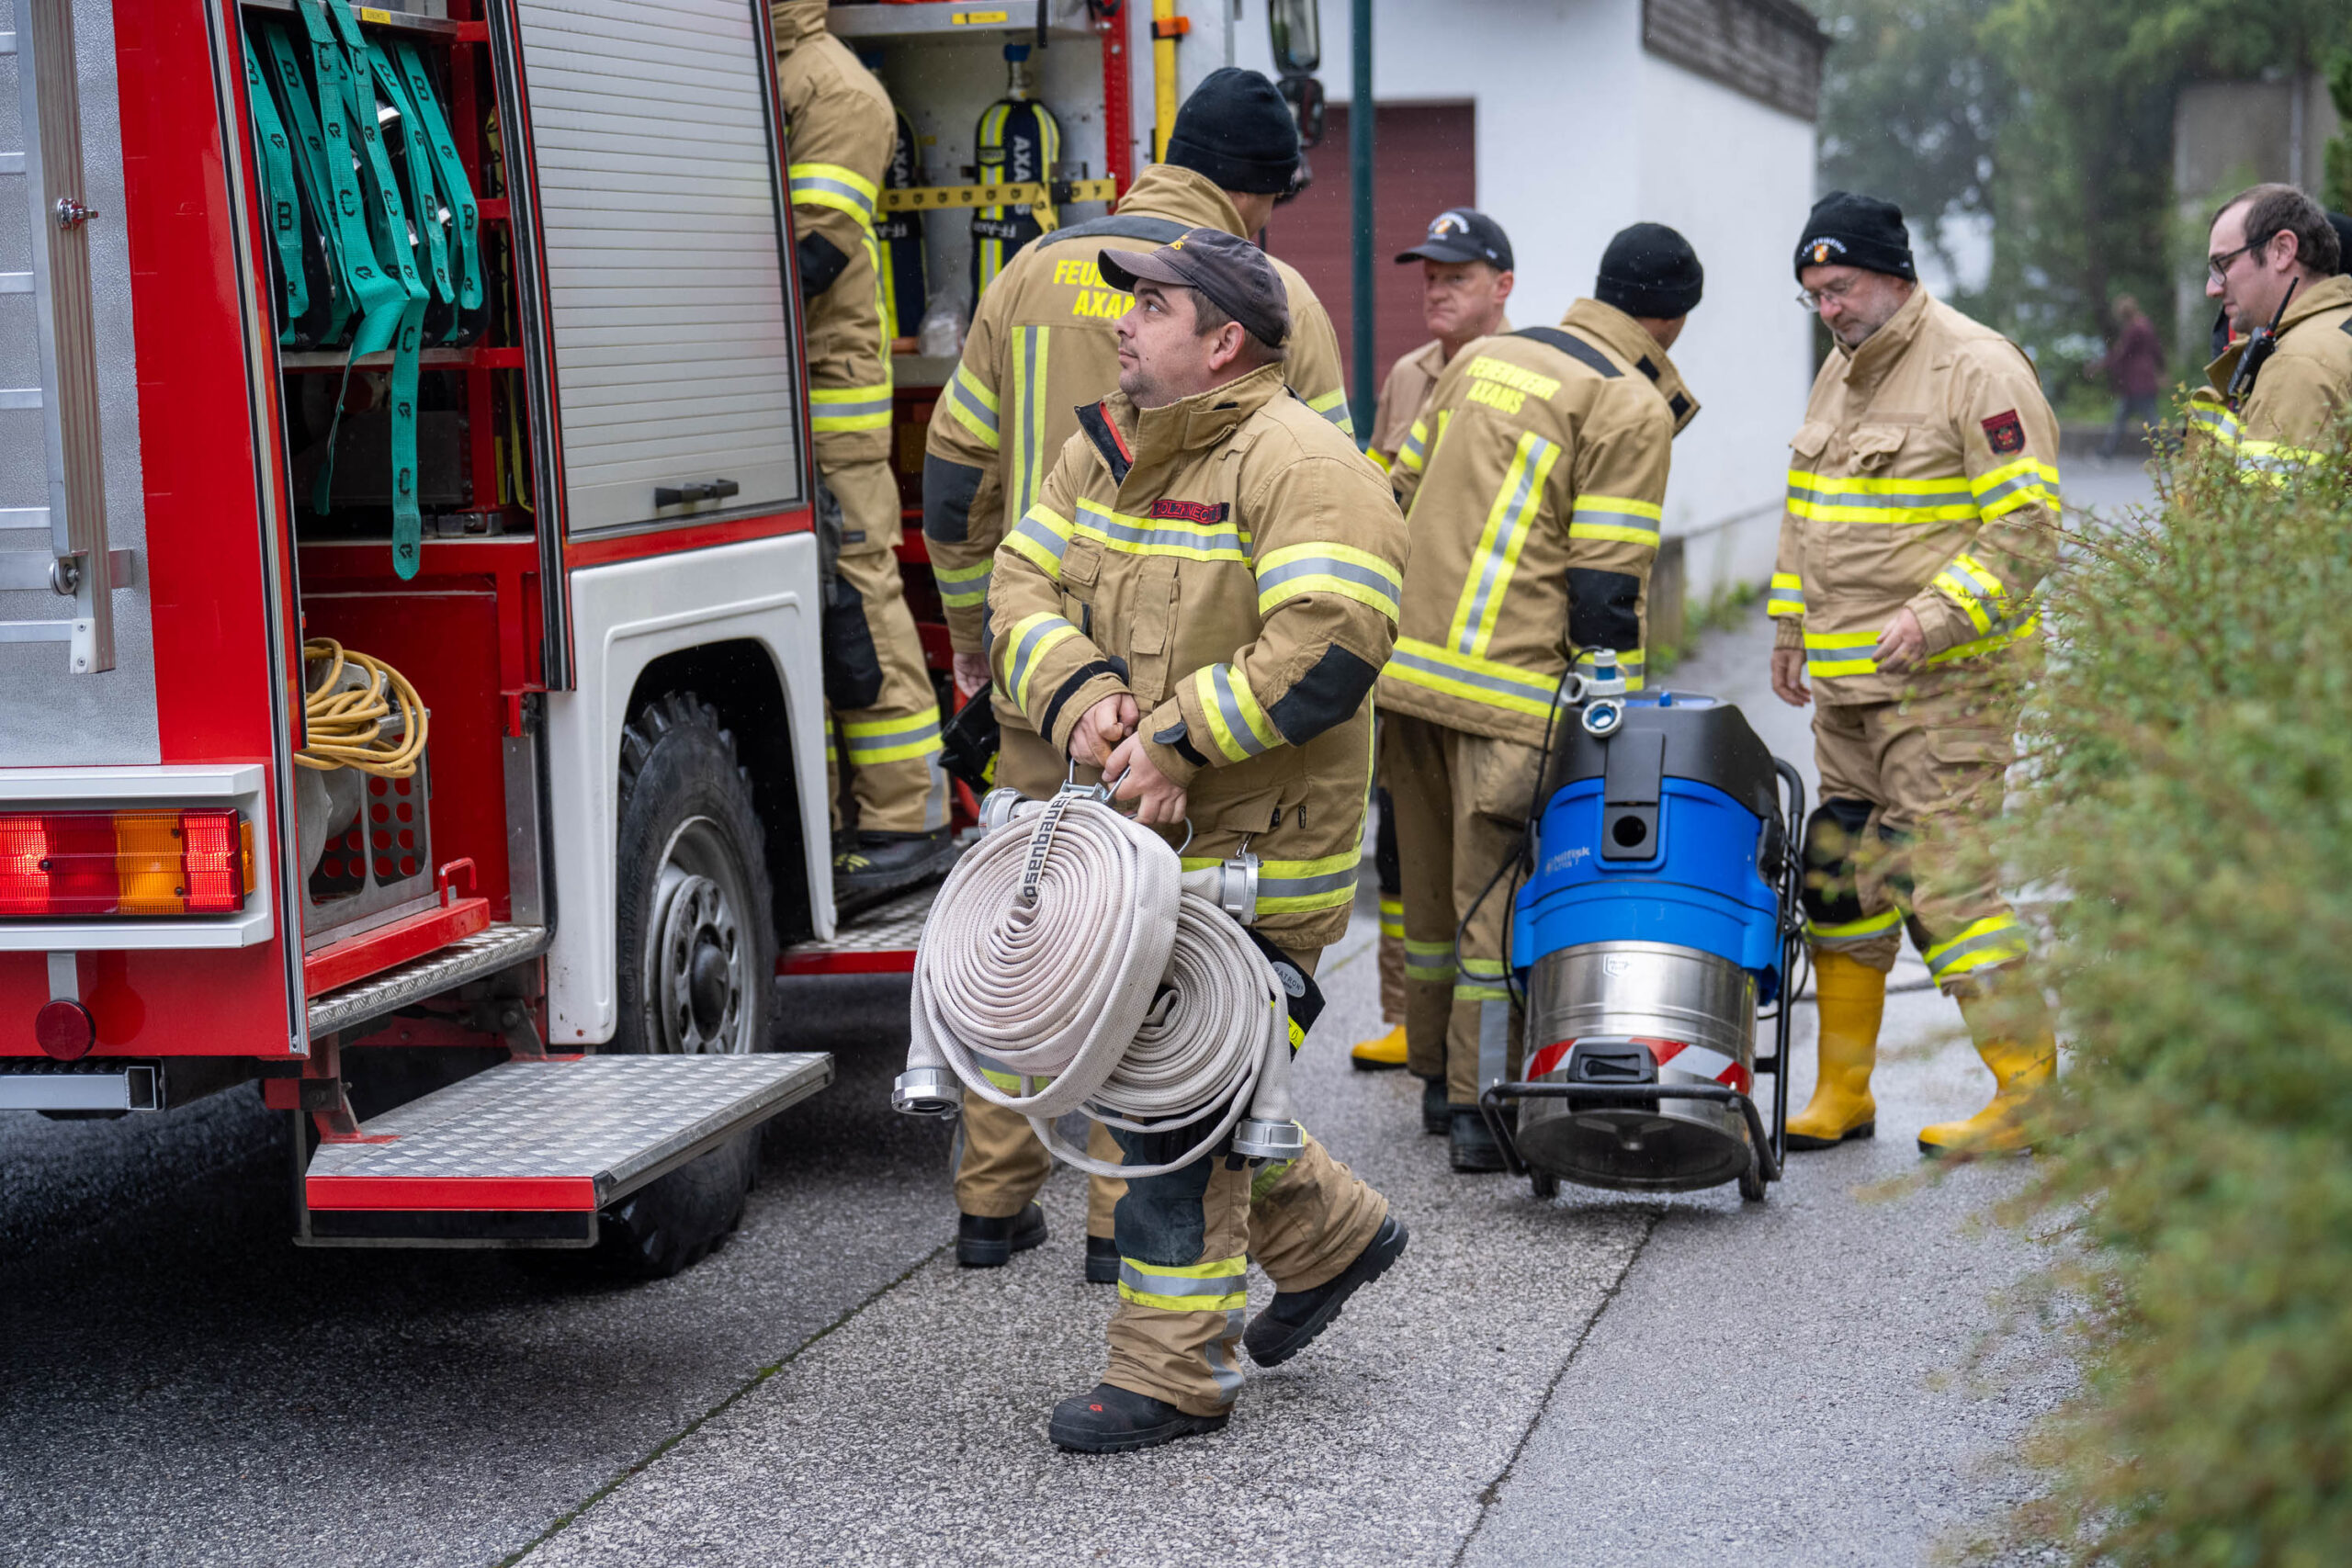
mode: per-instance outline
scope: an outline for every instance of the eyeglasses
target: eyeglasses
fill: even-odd
[[[2207,259],[2209,276],[2211,281],[2218,283],[2225,281],[2230,265],[2239,257],[2265,247],[2275,235],[2242,246],[2218,255],[2209,255]]]
[[[1843,303],[1860,280],[1846,279],[1817,291],[1802,289],[1794,298],[1801,310],[1816,314],[1824,301]]]

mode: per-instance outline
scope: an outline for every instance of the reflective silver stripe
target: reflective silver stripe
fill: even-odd
[[[1258,896],[1261,901],[1277,897],[1298,897],[1351,889],[1358,879],[1358,872],[1351,868],[1344,871],[1309,876],[1283,878],[1261,875]]]
[[[1393,602],[1400,596],[1401,587],[1396,576],[1357,564],[1319,557],[1291,561],[1261,573],[1257,579],[1261,594],[1290,581],[1309,576],[1327,576],[1354,582],[1377,591]]]
[[[1495,541],[1479,564],[1480,575],[1477,589],[1462,618],[1463,627],[1456,649],[1473,656],[1480,651],[1479,627],[1486,618],[1486,604],[1507,561],[1515,564],[1516,553],[1512,547],[1521,535],[1533,490],[1534,476],[1556,448],[1549,441],[1532,437],[1521,447],[1514,464],[1517,479]]]
[[[1014,450],[1012,468],[1015,484],[1013,509],[1025,514],[1042,481],[1044,413],[1041,360],[1045,357],[1044,335],[1048,329],[1038,325],[1017,329]]]
[[[1145,520],[1129,517],[1081,502],[1077,526],[1100,533],[1115,543],[1137,546],[1146,551],[1169,547],[1197,551],[1229,551],[1238,555],[1244,551],[1239,532],[1230,529],[1216,531],[1153,528]]]
[[[1062,631],[1075,632],[1076,628],[1065,619],[1053,617],[1031,627],[1016,645],[1010,661],[1010,685],[1017,702],[1019,694],[1025,686],[1028,676],[1027,667],[1045,640]]]
[[[1788,499],[1816,505],[1888,510],[1916,510],[1951,506],[1970,506],[1976,503],[1962,480],[1957,490],[1914,492],[1886,492],[1816,490],[1791,480],[1788,486]]]
[[[1204,1277],[1161,1273],[1123,1257],[1120,1265],[1120,1282],[1131,1290],[1145,1294],[1176,1297],[1207,1297],[1214,1301],[1246,1290],[1246,1275],[1238,1274]]]
[[[1068,540],[1063,535],[1024,513],[1020,523],[1015,525],[1012,532],[1041,546],[1057,561],[1063,557]]]
[[[822,193],[841,197],[850,203],[870,221],[874,207],[873,199],[865,192],[843,181],[819,175],[794,175],[789,180],[790,194],[796,198],[809,195]]]
[[[1659,526],[1651,519],[1619,511],[1577,509],[1570,514],[1571,528],[1579,525],[1605,527],[1643,535],[1654,544],[1659,536]]]
[[[1995,486],[1975,499],[1980,510],[1988,509],[1995,503],[2010,496],[2028,491],[2041,491],[2051,506],[2059,505],[2059,492],[2056,485],[2039,475],[2030,473],[2019,475]]]
[[[1250,756],[1259,755],[1272,749],[1268,743],[1259,738],[1233,693],[1230,679],[1230,667],[1223,664],[1209,667],[1210,682],[1216,694],[1220,712],[1235,744]],[[1267,896],[1261,881],[1261,897]]]
[[[984,427],[989,436],[993,440],[999,433],[999,420],[997,411],[981,402],[967,381],[969,372],[959,365],[956,373],[950,382],[948,390],[956,404],[970,421]]]
[[[849,754],[854,761],[862,755],[938,740],[941,726],[934,711],[931,717],[910,722],[902,728],[865,734],[854,733],[855,727],[844,735]]]
[[[1400,649],[1391,653],[1391,661],[1437,677],[1523,700],[1546,701],[1552,694],[1527,683],[1504,680],[1451,663],[1441,663]]]
[[[1932,975],[1939,977],[1964,959],[1990,949],[2007,949],[2007,958],[2022,958],[2031,952],[2031,937],[2021,924],[2015,921],[1974,937],[1938,948],[1927,962]]]
[[[893,399],[887,393],[877,398],[856,399],[853,397],[831,394],[821,389],[810,393],[811,412],[815,419],[889,415],[893,406]]]

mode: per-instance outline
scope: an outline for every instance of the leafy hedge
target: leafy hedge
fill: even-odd
[[[2352,461],[2276,491],[2242,487],[2215,459],[2190,456],[2160,476],[2161,504],[2148,515],[2079,535],[2048,591],[2053,658],[2029,706],[2025,807],[2006,823],[2004,852],[2029,878],[2064,892],[2042,977],[2058,995],[2071,1059],[2041,1111],[2050,1136],[2025,1212],[2071,1226],[2078,1242],[2063,1280],[2078,1300],[2082,1393],[2042,1427],[2030,1456],[2049,1469],[2050,1492],[2018,1521],[2017,1537],[2064,1543],[2075,1562],[2177,1565],[2332,1564],[2352,1561]]]

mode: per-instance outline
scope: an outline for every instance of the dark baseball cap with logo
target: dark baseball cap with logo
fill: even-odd
[[[1097,261],[1104,279],[1114,288],[1132,293],[1138,280],[1197,289],[1255,337],[1271,347],[1280,347],[1291,330],[1286,291],[1270,259],[1255,243],[1218,229],[1199,226],[1158,250],[1148,253],[1103,249]]]
[[[1500,271],[1513,271],[1512,250],[1502,227],[1483,213],[1465,208],[1448,209],[1431,220],[1423,242],[1396,256],[1397,264],[1416,260],[1457,263],[1483,262]]]

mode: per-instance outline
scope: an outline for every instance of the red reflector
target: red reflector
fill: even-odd
[[[60,1061],[75,1061],[85,1055],[95,1043],[95,1025],[90,1012],[78,1001],[58,998],[46,1003],[37,1011],[34,1029],[36,1043],[44,1054]]]
[[[0,917],[129,916],[235,913],[243,909],[248,890],[243,820],[231,808],[0,813]]]

